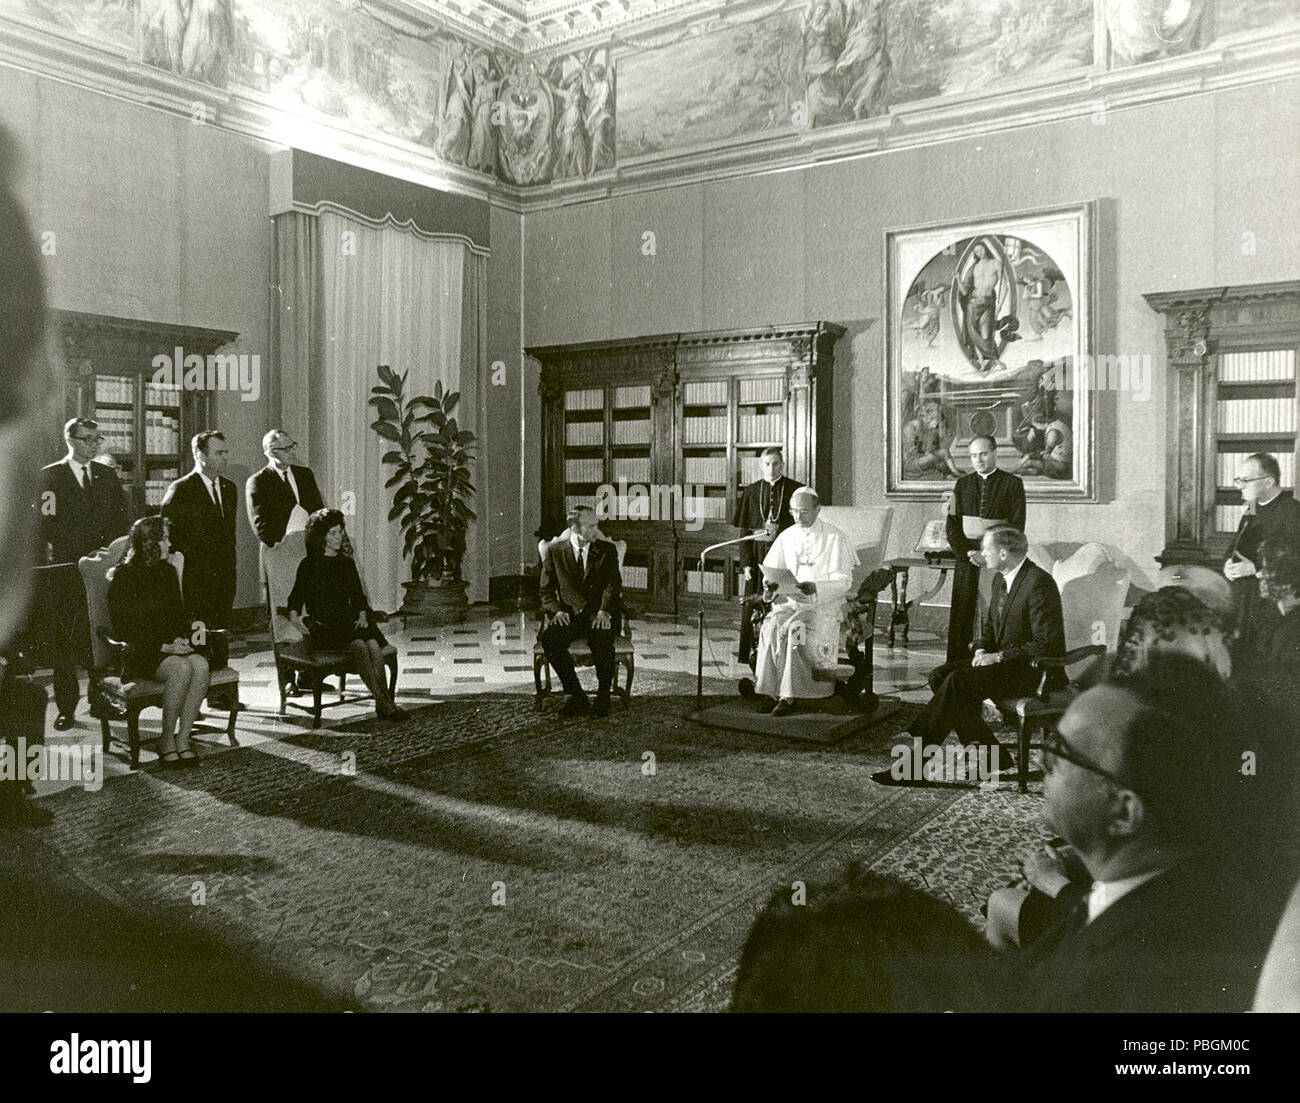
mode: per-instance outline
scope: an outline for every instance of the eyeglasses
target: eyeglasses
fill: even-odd
[[[270,451],[290,451],[296,449],[298,443],[294,442],[289,443],[284,445],[274,446],[270,448]]]
[[[72,439],[85,443],[97,443],[103,439],[103,435],[98,433],[88,436],[74,436]]]
[[[1239,476],[1235,476],[1232,481],[1236,486],[1240,487],[1244,485],[1269,478],[1271,476],[1261,476],[1246,478]]]
[[[1109,771],[1101,767],[1071,746],[1057,730],[1052,730],[1046,737],[1043,745],[1044,753],[1044,772],[1051,772],[1056,768],[1056,759],[1061,759],[1104,778],[1121,789],[1131,788],[1125,781]]]

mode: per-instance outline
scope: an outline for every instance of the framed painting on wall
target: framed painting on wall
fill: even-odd
[[[1088,203],[990,218],[886,231],[884,252],[886,297],[885,352],[885,455],[888,497],[918,500],[937,499],[971,468],[967,447],[974,436],[991,436],[997,443],[999,466],[1023,478],[1028,499],[1044,501],[1095,501],[1092,318],[1093,208]]]

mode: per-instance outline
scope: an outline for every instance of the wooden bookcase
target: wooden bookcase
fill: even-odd
[[[1220,567],[1237,527],[1244,505],[1231,480],[1248,454],[1266,451],[1279,459],[1285,493],[1294,493],[1295,463],[1300,431],[1300,405],[1297,398],[1297,360],[1300,356],[1300,281],[1145,295],[1149,305],[1165,316],[1167,349],[1166,546],[1159,559],[1162,564],[1189,563]]]
[[[214,396],[211,391],[160,388],[153,385],[154,358],[162,353],[172,357],[177,349],[205,357],[236,338],[237,333],[56,310],[52,319],[65,370],[65,418],[80,416],[96,419],[105,438],[99,450],[114,456],[133,519],[159,507],[168,484],[192,468],[189,441],[194,434],[214,424]],[[60,424],[50,438],[50,462],[65,453]]]
[[[701,576],[698,561],[703,548],[739,534],[730,527],[740,489],[759,478],[758,458],[763,448],[775,444],[784,449],[787,474],[827,494],[830,486],[830,389],[834,344],[844,330],[826,322],[748,330],[659,335],[622,341],[528,348],[526,352],[541,364],[543,534],[560,532],[568,508],[577,503],[597,505],[604,533],[628,543],[623,582],[631,599],[644,608],[676,613],[683,602],[692,608],[701,596],[711,603],[724,603],[737,597],[739,574],[737,550],[727,548],[708,561]]]

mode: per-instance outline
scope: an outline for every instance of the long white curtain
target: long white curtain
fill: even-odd
[[[351,491],[356,513],[347,520],[372,605],[396,611],[405,599],[401,584],[410,578],[409,562],[403,560],[401,535],[396,523],[387,520],[392,496],[383,486],[391,471],[380,459],[392,446],[369,428],[376,411],[367,403],[381,363],[407,374],[406,397],[432,393],[436,381],[463,394],[455,414],[461,427],[476,432],[483,447],[481,296],[484,261],[461,242],[431,239],[395,226],[377,228],[328,210],[319,214],[320,283],[323,300],[320,381],[312,380],[311,462],[336,503]],[[481,521],[471,527],[463,569],[470,601],[487,600],[485,525]],[[480,458],[473,481],[483,495],[487,464]],[[481,519],[486,519],[485,501],[470,503]]]

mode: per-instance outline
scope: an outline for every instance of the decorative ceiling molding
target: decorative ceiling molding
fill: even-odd
[[[560,48],[571,48],[632,30],[639,31],[667,21],[688,21],[702,14],[741,6],[753,0],[368,0],[361,0],[363,7],[400,6],[423,15],[427,21],[524,56],[541,55]]]

